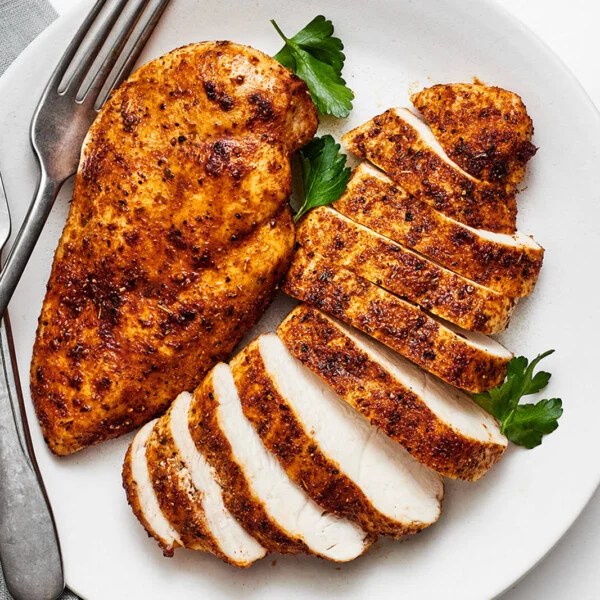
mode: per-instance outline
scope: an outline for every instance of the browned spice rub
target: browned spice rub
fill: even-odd
[[[258,341],[254,341],[233,359],[231,366],[244,413],[254,426],[266,448],[276,456],[291,479],[299,485],[321,506],[333,513],[356,522],[368,533],[398,537],[419,531],[427,525],[418,523],[402,524],[384,515],[375,509],[362,490],[341,470],[337,464],[322,453],[318,446],[305,430],[268,375],[258,347]]]
[[[461,275],[511,298],[527,296],[533,291],[542,265],[544,249],[519,233],[515,243],[508,243],[512,240],[490,240],[479,230],[474,230],[446,216],[423,201],[412,197],[383,174],[362,162],[353,172],[346,191],[334,205],[338,211],[355,221],[395,241],[419,252]]]
[[[537,150],[531,141],[534,129],[532,121],[520,96],[504,89],[479,83],[436,84],[411,96],[411,101],[424,117],[447,154],[466,171],[478,179],[505,185],[509,189],[514,189],[524,176],[527,162],[533,157]]]
[[[505,329],[515,304],[513,300],[463,277],[416,253],[356,223],[329,207],[320,207],[313,210],[302,220],[297,232],[297,241],[308,255],[316,253],[337,265],[348,269],[360,276],[384,288],[465,329],[487,333],[497,333]]]
[[[218,406],[213,385],[213,372],[211,371],[194,393],[189,415],[189,428],[195,443],[215,470],[217,479],[222,488],[224,502],[227,508],[244,528],[268,550],[283,553],[307,553],[308,549],[305,543],[300,540],[289,537],[269,515],[261,499],[254,494],[240,466],[236,461],[231,445],[223,433],[219,424]]]
[[[500,444],[476,440],[457,433],[448,425],[438,418],[421,398],[373,359],[329,317],[312,307],[303,304],[293,310],[278,328],[277,333],[293,355],[322,379],[343,399],[369,419],[371,423],[397,442],[401,443],[417,460],[445,476],[473,481],[484,475],[501,457],[506,447]]]
[[[40,319],[31,366],[32,397],[46,441],[53,452],[63,455],[127,432],[161,414],[180,391],[193,389],[212,365],[227,357],[245,331],[260,317],[289,261],[294,235],[286,203],[291,187],[289,155],[313,136],[317,125],[316,111],[304,83],[271,58],[251,48],[227,42],[208,42],[182,47],[142,67],[114,93],[93,124],[85,142],[69,216],[56,254]]]
[[[464,335],[454,331],[416,306],[351,273],[316,256],[309,257],[300,249],[296,253],[283,285],[284,291],[293,297],[308,303],[372,336],[426,370],[452,385],[471,392],[480,392],[494,387],[502,382],[506,374],[506,366],[512,355],[498,344],[493,344],[491,352],[468,339]]]
[[[130,445],[125,456],[122,472],[122,483],[126,494],[127,500],[134,514],[146,531],[150,537],[153,537],[161,548],[165,556],[172,557],[176,548],[180,546],[176,541],[172,544],[167,544],[154,530],[146,518],[140,504],[138,492],[138,485],[133,476],[132,467],[132,445]]]
[[[202,504],[202,495],[194,486],[189,472],[182,460],[172,435],[170,425],[171,409],[157,421],[146,444],[146,453],[149,475],[161,510],[164,516],[179,535],[184,546],[191,549],[210,552],[227,562],[230,562],[222,552],[219,545],[214,539],[207,525]]]
[[[345,134],[342,139],[346,147],[354,154],[373,163],[387,173],[392,180],[416,197],[427,202],[436,209],[457,220],[473,227],[504,233],[513,233],[516,228],[516,200],[513,193],[508,193],[503,187],[476,180],[442,158],[421,135],[409,120],[411,113],[405,109],[391,109]]]

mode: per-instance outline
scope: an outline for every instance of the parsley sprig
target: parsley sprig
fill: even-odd
[[[534,374],[535,369],[541,360],[554,352],[553,349],[537,356],[531,363],[523,356],[513,358],[508,365],[506,378],[503,384],[485,392],[474,395],[474,400],[501,423],[501,431],[514,443],[530,449],[541,444],[543,436],[555,431],[558,426],[558,420],[563,412],[561,398],[544,399],[534,404],[519,404],[521,397],[537,393],[546,387],[551,377],[551,373],[540,371]]]
[[[345,59],[343,44],[339,38],[333,36],[334,28],[332,22],[320,14],[294,36],[290,38],[286,37],[275,21],[270,21],[285,43],[284,47],[274,56],[276,60],[299,76],[307,85],[312,98],[321,114],[339,117],[347,117],[351,110],[354,93],[347,86],[341,75]]]
[[[297,221],[309,210],[314,207],[327,205],[336,201],[345,190],[350,176],[351,169],[346,166],[346,155],[340,152],[340,145],[336,143],[331,135],[326,135],[319,138],[315,138],[300,150],[300,155],[304,188],[304,201],[293,219]]]

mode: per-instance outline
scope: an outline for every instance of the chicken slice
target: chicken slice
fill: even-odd
[[[268,304],[289,261],[294,241],[294,229],[286,206],[291,189],[290,155],[314,136],[318,118],[305,83],[272,58],[250,47],[223,41],[193,44],[177,49],[142,66],[113,93],[96,118],[84,142],[69,215],[56,252],[42,310],[31,365],[31,394],[46,442],[54,453],[62,455],[125,433],[162,414],[179,391],[193,389],[214,364],[227,358],[244,333],[254,325]]]
[[[232,362],[232,368],[245,415],[253,424],[267,448],[277,457],[289,476],[323,507],[339,515],[355,520],[364,529],[372,533],[397,537],[418,531],[434,523],[440,515],[443,486],[439,477],[412,458],[405,449],[391,440],[343,401],[326,385],[290,354],[281,340],[274,334],[265,334],[250,344]]]
[[[475,83],[436,84],[411,96],[411,101],[424,117],[436,137],[451,159],[476,178],[495,183],[501,183],[513,188],[523,179],[527,162],[533,157],[537,149],[531,142],[534,128],[521,97],[515,93],[498,87]]]
[[[459,275],[346,217],[330,207],[321,207],[313,210],[302,220],[297,232],[297,240],[308,256],[315,252],[332,263],[350,270],[363,278],[419,305],[425,309],[466,329],[486,333],[497,333],[505,329],[515,304],[514,300]]]
[[[450,159],[425,123],[406,108],[393,108],[343,135],[342,141],[349,151],[362,158],[368,160],[387,173],[392,180],[414,196],[425,201],[448,216],[473,227],[503,233],[513,234],[516,228],[516,200],[513,193],[508,193],[501,187],[475,179]]]
[[[166,556],[172,556],[175,548],[182,546],[181,538],[165,516],[162,511],[151,480],[148,468],[146,453],[146,444],[157,422],[156,418],[141,428],[135,436],[126,454],[123,469],[122,478],[128,501],[135,515],[143,526],[150,536],[154,537]]]
[[[433,317],[415,305],[316,255],[310,258],[300,249],[296,253],[283,285],[284,291],[293,297],[308,303],[372,336],[418,365],[452,385],[474,393],[490,389],[503,381],[506,374],[506,366],[513,355],[497,342],[480,333],[466,331]]]
[[[344,400],[368,419],[371,424],[402,445],[420,462],[444,476],[474,481],[480,478],[499,460],[507,446],[507,441],[493,418],[459,390],[445,384],[371,338],[306,304],[302,304],[290,313],[278,329],[278,335],[292,354],[326,383]]]
[[[244,530],[224,505],[222,491],[215,479],[211,469],[203,455],[197,450],[189,432],[188,423],[188,412],[192,396],[186,391],[179,395],[165,415],[158,420],[146,444],[146,453],[149,472],[160,507],[164,515],[178,533],[185,548],[210,552],[226,562],[239,567],[246,567],[265,556],[266,550]]]
[[[511,298],[527,296],[533,291],[542,265],[544,249],[530,237],[518,232],[512,236],[469,227],[439,212],[426,203],[411,196],[379,170],[363,161],[353,172],[345,193],[334,205],[337,210],[351,219],[395,241],[419,252],[461,275]]]
[[[266,449],[257,433],[244,415],[236,387],[229,367],[222,363],[214,368],[195,392],[189,414],[189,428],[195,443],[215,470],[223,491],[225,504],[247,531],[269,550],[286,553],[307,552],[337,562],[350,561],[364,552],[374,540],[352,522],[327,513],[306,494],[303,489],[290,479],[275,457]]]

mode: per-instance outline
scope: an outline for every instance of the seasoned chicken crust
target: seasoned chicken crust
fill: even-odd
[[[313,210],[303,218],[297,231],[297,241],[309,256],[313,253],[318,254],[335,264],[345,268],[378,285],[465,329],[487,333],[497,333],[505,329],[515,305],[514,300],[463,277],[369,229],[356,223],[329,207],[320,207]]]
[[[156,539],[169,557],[179,545],[189,549],[210,552],[228,564],[245,568],[264,557],[267,551],[245,532],[224,507],[220,489],[203,457],[198,454],[190,454],[187,440],[194,446],[188,431],[188,410],[192,395],[184,391],[177,398],[166,413],[154,423],[145,444],[145,465],[148,475],[147,483],[155,497],[157,513],[148,514],[149,507],[144,511],[140,501],[140,489],[132,476],[131,457],[135,439],[128,450],[123,475],[123,485],[133,512],[149,534]],[[165,519],[180,538],[175,544],[169,544],[156,533],[149,522],[152,518]]]
[[[470,392],[480,392],[494,387],[503,381],[506,374],[506,365],[513,355],[498,344],[488,340],[494,347],[494,351],[466,338],[466,332],[456,332],[446,324],[430,316],[414,304],[407,302],[374,284],[328,262],[316,255],[310,258],[300,249],[296,253],[283,285],[284,291],[294,298],[304,301],[370,335],[431,373],[450,384]]]
[[[201,501],[201,495],[194,487],[189,473],[180,456],[170,430],[171,408],[157,422],[146,444],[146,454],[150,478],[162,512],[180,536],[183,546],[191,549],[210,552],[226,561],[226,559],[207,526]]]
[[[468,227],[436,210],[428,204],[411,196],[380,171],[365,163],[361,163],[354,171],[344,194],[335,202],[334,207],[347,217],[407,247],[411,248],[463,276],[511,298],[527,296],[533,291],[543,262],[544,249],[531,238],[520,233],[510,236],[492,233]]]
[[[402,522],[390,518],[377,510],[363,491],[332,459],[322,452],[315,440],[309,435],[268,374],[256,339],[234,358],[231,365],[245,415],[253,424],[264,444],[278,459],[292,480],[302,487],[323,508],[341,516],[355,521],[366,531],[376,535],[388,535],[396,537],[415,533],[432,523]]]
[[[316,111],[304,83],[268,56],[251,48],[228,42],[207,42],[183,47],[143,66],[112,95],[92,126],[85,141],[68,219],[56,252],[36,338],[31,367],[31,393],[45,439],[52,451],[61,456],[129,431],[162,413],[180,391],[193,389],[212,365],[225,358],[264,311],[289,260],[294,236],[289,210],[285,206],[291,187],[289,154],[313,137],[317,124]]]
[[[509,190],[515,188],[524,177],[527,162],[535,155],[537,149],[531,141],[534,129],[532,121],[519,94],[498,87],[475,83],[454,83],[434,85],[412,95],[411,100],[430,126],[438,140],[449,156],[466,171],[475,177],[489,182],[506,185]]]
[[[134,476],[134,451],[140,436],[151,435],[151,431],[145,431],[145,427],[152,429],[155,423],[154,420],[138,431],[133,441],[128,448],[125,457],[122,470],[122,484],[126,494],[127,500],[134,514],[146,531],[149,537],[153,537],[158,543],[163,552],[164,556],[169,557],[173,556],[174,550],[181,546],[181,541],[173,539],[168,540],[161,536],[158,531],[154,529],[154,524],[148,519],[140,498],[140,491],[142,488]],[[143,460],[145,469],[147,462],[145,455],[147,438],[138,450],[144,454]],[[164,518],[161,512],[160,518]]]
[[[392,108],[345,134],[342,140],[347,149],[358,157],[368,160],[381,169],[395,182],[417,198],[426,201],[437,210],[467,225],[496,232],[513,234],[516,229],[516,219],[517,209],[515,195],[500,186],[477,180],[449,160],[441,148],[437,148],[431,132],[415,115],[406,109]]]
[[[361,348],[335,321],[311,306],[302,304],[291,312],[278,328],[278,334],[292,354],[334,389],[336,393],[391,438],[399,442],[420,462],[448,477],[474,481],[484,475],[501,457],[507,444],[474,439],[454,430],[434,413],[417,393],[394,378],[391,373]],[[447,393],[454,393],[449,387]]]
[[[194,441],[216,472],[218,480],[223,490],[223,498],[227,508],[247,531],[251,535],[270,551],[274,551],[284,554],[309,553],[308,547],[301,540],[288,536],[271,517],[261,499],[256,496],[237,461],[230,443],[223,432],[219,423],[218,405],[215,396],[213,381],[214,371],[211,371],[194,393],[189,415],[189,427]]]

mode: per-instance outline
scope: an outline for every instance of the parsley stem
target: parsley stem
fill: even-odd
[[[506,429],[512,420],[514,414],[516,410],[516,408],[511,410],[507,416],[502,421],[500,429],[500,433],[505,434],[506,430]]]
[[[287,43],[288,43],[288,39],[279,27],[275,20],[271,19],[270,21],[273,26],[282,39]]]

